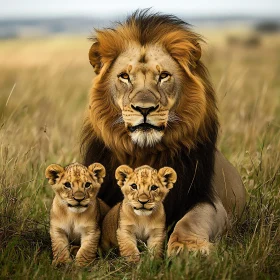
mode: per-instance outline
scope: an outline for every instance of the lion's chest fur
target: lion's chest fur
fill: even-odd
[[[151,233],[152,229],[150,225],[145,221],[146,222],[138,223],[137,224],[132,226],[133,228],[133,232],[134,232],[137,239],[143,241],[147,241]]]
[[[84,231],[85,233],[85,227],[87,227],[87,225],[82,223],[79,221],[71,219],[69,219],[65,221],[64,224],[61,224],[61,227],[67,235],[70,242],[76,243],[80,243],[81,237],[83,233]]]
[[[73,244],[80,243],[81,237],[86,234],[90,230],[96,230],[98,223],[98,208],[93,206],[94,205],[89,205],[87,209],[83,212],[79,213],[80,212],[74,212],[69,210],[69,207],[60,203],[55,199],[51,211],[51,218],[50,220],[51,228],[58,228],[65,232],[69,241],[75,243]]]
[[[124,228],[132,233],[136,238],[138,240],[145,242],[153,235],[155,230],[160,229],[164,229],[165,227],[165,216],[164,211],[162,206],[161,206],[159,211],[150,215],[151,216],[139,216],[130,212],[131,213],[124,213],[120,212],[119,229],[124,229]]]

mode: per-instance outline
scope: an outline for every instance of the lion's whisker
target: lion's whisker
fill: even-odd
[[[177,114],[174,112],[170,112],[168,118],[168,122],[177,122],[182,121],[178,114]]]
[[[111,126],[114,126],[118,124],[124,123],[124,121],[122,115],[121,115],[113,122],[112,122]]]

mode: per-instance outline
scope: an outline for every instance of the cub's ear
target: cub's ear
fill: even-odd
[[[117,184],[121,187],[125,186],[124,185],[124,183],[129,174],[131,174],[133,171],[134,170],[130,167],[126,165],[122,165],[118,167],[115,172],[115,177],[117,180]]]
[[[93,67],[96,74],[99,74],[102,64],[101,61],[101,56],[99,52],[99,45],[100,45],[98,41],[97,41],[93,43],[89,51],[89,59],[90,63]]]
[[[95,163],[91,164],[88,168],[88,170],[94,174],[97,178],[98,183],[101,184],[103,183],[103,178],[105,177],[106,173],[105,167],[101,164],[99,163]]]
[[[173,184],[177,181],[177,175],[174,169],[173,169],[169,167],[163,167],[158,171],[158,175],[160,176],[163,183],[165,184],[168,189],[172,189],[173,188]]]
[[[60,165],[56,164],[51,164],[46,168],[45,175],[48,180],[49,184],[54,185],[56,183],[56,179],[60,177],[64,173],[65,169]]]

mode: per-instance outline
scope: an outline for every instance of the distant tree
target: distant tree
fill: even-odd
[[[265,21],[260,23],[255,26],[255,30],[259,32],[266,33],[272,33],[279,32],[280,30],[280,23],[275,21]]]

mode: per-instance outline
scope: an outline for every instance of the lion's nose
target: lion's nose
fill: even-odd
[[[150,201],[146,199],[138,199],[138,203],[139,202],[144,205],[145,204]]]
[[[148,107],[146,108],[138,106],[131,105],[132,109],[139,112],[145,117],[150,113],[158,109],[159,105],[155,106]]]
[[[73,199],[77,201],[78,202],[80,202],[85,199],[85,197],[84,193],[80,192],[76,192],[73,196]]]

